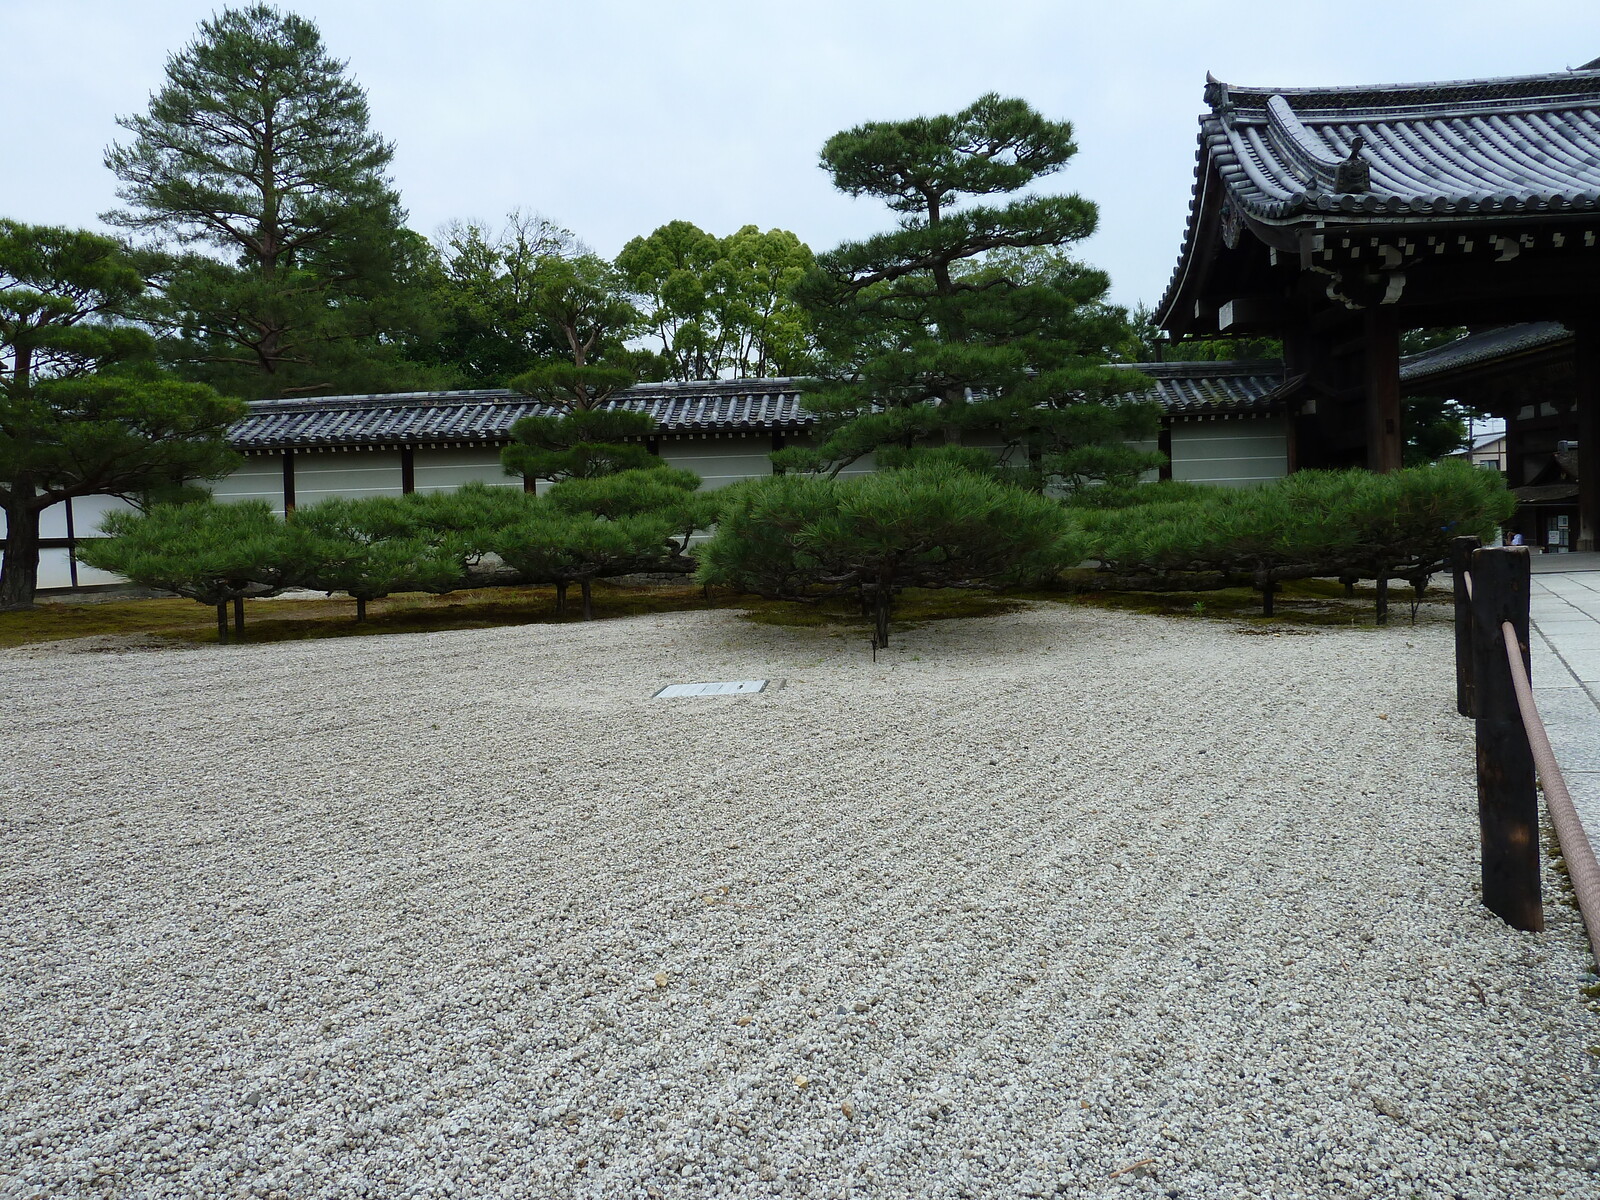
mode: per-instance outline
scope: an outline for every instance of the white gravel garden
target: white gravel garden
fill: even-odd
[[[861,637],[755,625],[728,611],[419,635],[177,649],[103,640],[1,652],[0,1197],[1009,1197],[1013,1196],[1591,1198],[1600,1195],[1600,1029],[1583,932],[1552,874],[1549,933],[1514,933],[1479,908],[1470,724],[1455,715],[1448,625],[1244,634],[1230,621],[1171,620],[1046,604],[1005,616],[934,623],[900,635],[874,665]],[[783,679],[761,694],[656,700],[671,682]]]

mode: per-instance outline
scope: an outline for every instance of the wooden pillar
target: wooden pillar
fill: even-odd
[[[1363,388],[1366,416],[1367,461],[1369,469],[1379,472],[1398,471],[1402,465],[1403,441],[1401,429],[1399,361],[1399,315],[1393,307],[1376,306],[1366,310],[1364,324],[1364,371]]]
[[[1586,552],[1600,549],[1600,446],[1600,317],[1590,314],[1574,322],[1575,398],[1578,433],[1577,458],[1579,490],[1579,524],[1575,549]]]
[[[400,458],[402,489],[402,493],[407,495],[415,493],[415,474],[414,451],[412,447],[403,447],[400,452]]]
[[[284,450],[282,456],[282,471],[283,507],[286,516],[294,512],[296,503],[295,494],[295,463],[293,450]]]

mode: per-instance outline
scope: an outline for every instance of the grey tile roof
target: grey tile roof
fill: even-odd
[[[1205,415],[1264,413],[1276,410],[1279,406],[1272,393],[1284,382],[1283,364],[1275,361],[1218,361],[1214,362],[1140,363],[1135,368],[1153,380],[1153,396],[1170,415],[1182,417]]]
[[[247,450],[348,446],[475,444],[500,444],[509,441],[511,425],[524,416],[552,414],[555,410],[524,395],[504,390],[478,390],[257,401],[250,404],[248,415],[232,427],[228,437],[234,446]],[[778,431],[803,428],[813,419],[801,409],[797,384],[785,378],[680,384],[642,384],[622,393],[606,407],[646,412],[655,417],[663,433],[707,431]]]
[[[1584,70],[1546,75],[1408,85],[1303,89],[1240,88],[1211,79],[1206,92],[1211,111],[1201,117],[1201,170],[1209,156],[1233,200],[1245,213],[1261,220],[1279,222],[1339,214],[1435,219],[1515,216],[1530,213],[1588,213],[1600,209],[1600,71]],[[1370,169],[1369,189],[1341,191],[1336,178],[1358,135],[1365,143],[1360,155]]]
[[[503,389],[327,397],[251,402],[248,414],[231,428],[228,439],[237,449],[253,451],[327,447],[430,446],[462,444],[503,444],[509,441],[511,425],[523,416],[549,414],[554,410],[526,396]],[[789,379],[746,379],[708,382],[641,384],[619,395],[608,407],[650,413],[664,434],[707,432],[798,432],[811,426],[816,418],[801,405],[800,381]],[[1283,380],[1280,364],[1209,362],[1141,364],[1136,368],[1152,377],[1154,398],[1176,416],[1262,412],[1271,408],[1267,395]]]
[[[1560,344],[1573,335],[1559,322],[1535,322],[1511,325],[1468,335],[1457,340],[1405,358],[1401,361],[1400,374],[1406,383],[1418,383],[1501,358]]]

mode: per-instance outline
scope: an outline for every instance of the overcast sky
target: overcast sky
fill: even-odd
[[[1049,186],[1082,194],[1100,205],[1101,229],[1079,253],[1110,272],[1118,302],[1156,301],[1177,257],[1193,173],[1196,127],[1206,70],[1231,83],[1285,87],[1470,78],[1561,70],[1600,57],[1600,4],[1592,0],[1345,0],[1341,3],[1164,0],[868,0],[811,2],[695,0],[460,0],[453,4],[397,0],[304,0],[286,6],[317,21],[326,43],[370,93],[374,127],[398,146],[393,170],[415,229],[430,235],[449,218],[497,218],[517,205],[560,221],[609,257],[629,238],[681,217],[719,235],[748,223],[791,229],[817,250],[886,227],[892,218],[880,204],[835,194],[815,159],[830,134],[861,122],[956,110],[988,90],[1022,97],[1049,116],[1073,121],[1081,153]],[[102,152],[120,133],[114,117],[140,111],[162,80],[163,63],[218,6],[201,0],[0,0],[0,76],[7,112],[0,119],[0,217],[92,227],[116,198]]]

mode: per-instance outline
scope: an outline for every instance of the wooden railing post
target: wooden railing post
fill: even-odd
[[[1525,547],[1478,549],[1471,554],[1473,682],[1476,723],[1478,795],[1484,904],[1514,928],[1537,931],[1544,929],[1539,868],[1538,808],[1533,755],[1517,702],[1501,623],[1511,621],[1525,666],[1528,662],[1530,559]]]
[[[1481,546],[1478,537],[1466,536],[1452,539],[1450,561],[1453,579],[1455,627],[1455,657],[1458,713],[1469,718],[1474,716],[1472,635],[1472,613],[1467,590],[1466,576],[1470,569],[1472,553]]]

